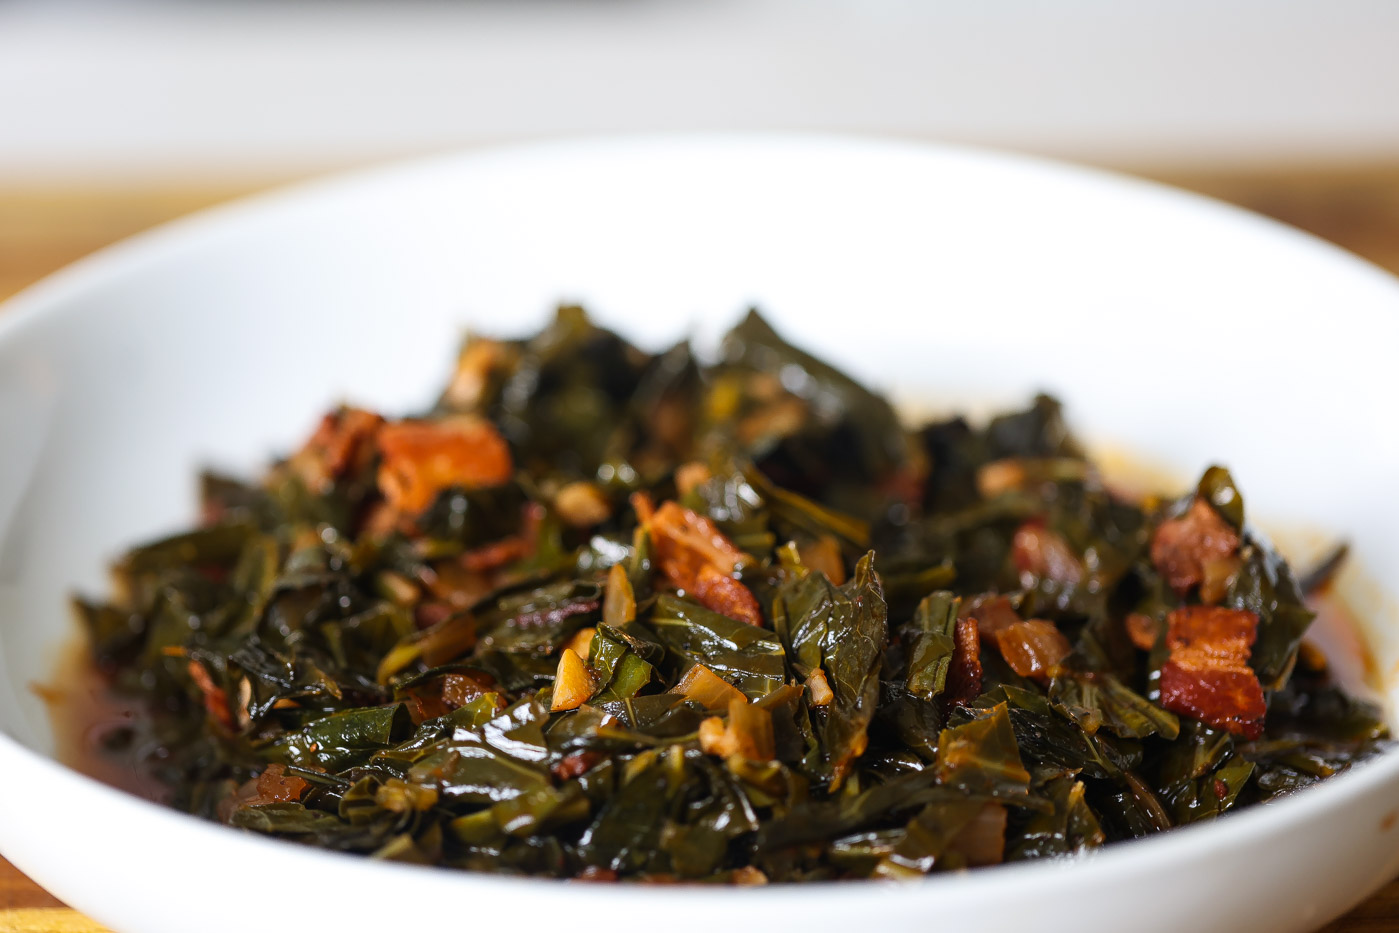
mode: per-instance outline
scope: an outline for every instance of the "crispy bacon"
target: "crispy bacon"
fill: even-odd
[[[1010,600],[1002,595],[984,595],[975,597],[963,604],[961,616],[975,619],[981,640],[993,641],[1000,631],[1021,621]]]
[[[286,774],[286,766],[280,763],[272,763],[267,766],[261,774],[239,786],[231,795],[220,802],[217,809],[220,817],[225,823],[230,820],[234,811],[245,806],[257,806],[282,802],[297,802],[311,783],[298,776]]]
[[[753,625],[762,625],[761,611],[756,599],[749,589],[731,575],[747,558],[709,519],[673,501],[667,501],[656,509],[644,495],[638,494],[632,500],[639,519],[650,532],[656,566],[671,585],[692,595],[707,608]]]
[[[983,670],[980,661],[980,638],[977,620],[964,617],[957,619],[954,630],[954,649],[947,677],[945,694],[952,703],[967,703],[981,694]]]
[[[730,574],[745,560],[745,555],[707,518],[673,501],[667,501],[656,510],[649,523],[657,565],[672,583],[679,588],[692,590],[697,586],[701,569],[706,566],[724,574]]]
[[[1261,683],[1247,662],[1257,634],[1258,616],[1250,611],[1212,607],[1193,606],[1174,610],[1169,616],[1166,642],[1171,654],[1161,670],[1161,702],[1165,708],[1200,720],[1212,726],[1252,740],[1262,734],[1266,705]]]
[[[694,592],[695,599],[707,608],[733,619],[760,627],[763,621],[760,607],[754,594],[740,581],[707,565],[700,569]]]
[[[353,468],[366,465],[373,452],[373,439],[383,423],[381,416],[365,410],[353,408],[342,408],[324,416],[318,427],[306,444],[289,461],[290,468],[312,492],[322,492]]]
[[[959,624],[965,619],[973,619],[981,640],[992,642],[1015,673],[1045,682],[1072,649],[1067,640],[1052,623],[1040,619],[1022,620],[1007,597],[1000,595],[983,595],[970,600],[964,605]]]
[[[1015,623],[999,631],[996,636],[996,644],[1007,664],[1020,676],[1046,682],[1053,675],[1055,670],[1072,649],[1067,639],[1053,624],[1044,620],[1032,619]]]
[[[285,774],[285,765],[273,763],[268,765],[256,781],[256,788],[261,803],[280,802],[294,802],[299,800],[302,793],[310,786],[309,782],[298,776]]]
[[[1224,561],[1237,551],[1241,543],[1238,533],[1205,501],[1197,497],[1183,516],[1162,522],[1154,534],[1151,545],[1151,561],[1174,590],[1183,595],[1206,578],[1206,566],[1214,562]]]
[[[1084,567],[1062,536],[1036,522],[1028,522],[1017,528],[1012,541],[1012,558],[1026,588],[1032,587],[1037,579],[1045,579],[1066,585],[1078,584],[1084,577]]]
[[[378,476],[378,486],[392,507],[406,513],[418,513],[431,504],[440,492],[452,486],[470,488],[498,485],[508,481],[514,469],[508,446],[495,427],[485,420],[468,416],[457,416],[436,422],[408,421],[386,425],[378,431],[378,446],[383,457]]]

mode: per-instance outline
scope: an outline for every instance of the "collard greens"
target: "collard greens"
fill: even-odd
[[[147,715],[102,740],[135,756],[177,807],[252,832],[374,857],[476,870],[598,880],[761,882],[910,877],[1017,860],[1056,857],[1218,815],[1301,788],[1371,754],[1387,737],[1376,710],[1338,690],[1316,650],[1298,650],[1312,616],[1292,570],[1244,521],[1243,501],[1228,472],[1215,467],[1181,499],[1136,501],[1105,486],[1048,396],[979,428],[959,418],[906,429],[882,396],[787,343],[755,313],[736,327],[709,366],[683,345],[651,355],[571,307],[528,340],[468,339],[441,399],[417,417],[393,420],[355,407],[331,411],[304,445],[256,482],[206,476],[200,527],[130,551],[116,564],[111,598],[79,603],[99,669],[114,691],[141,699]],[[1322,584],[1336,560],[1305,580]]]

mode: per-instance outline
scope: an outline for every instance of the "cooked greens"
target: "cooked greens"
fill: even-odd
[[[754,313],[730,333],[710,365],[682,345],[651,355],[568,307],[542,333],[525,340],[468,339],[442,398],[418,417],[391,420],[355,407],[331,411],[304,445],[255,483],[207,475],[199,528],[131,551],[116,564],[110,600],[78,603],[99,669],[115,691],[143,699],[147,715],[103,744],[134,749],[177,807],[249,831],[373,857],[477,870],[593,880],[756,882],[910,877],[1016,860],[1057,857],[1215,816],[1304,787],[1372,754],[1389,738],[1377,710],[1339,690],[1317,650],[1299,650],[1312,616],[1293,571],[1244,520],[1243,501],[1228,472],[1214,467],[1181,499],[1136,501],[1105,485],[1048,396],[979,428],[957,418],[907,430],[883,397],[787,343]],[[1344,552],[1304,579],[1308,589],[1329,579]]]

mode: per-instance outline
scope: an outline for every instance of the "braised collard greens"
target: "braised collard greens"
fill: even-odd
[[[783,341],[756,313],[729,333],[714,364],[701,363],[686,344],[652,356],[570,307],[530,340],[469,339],[443,396],[422,416],[394,421],[355,407],[329,413],[306,444],[255,484],[206,475],[199,528],[131,551],[116,566],[112,601],[80,604],[98,666],[116,692],[142,698],[147,714],[103,741],[135,752],[178,807],[250,831],[380,858],[561,878],[755,883],[857,878],[899,879],[1007,861],[1060,856],[1208,818],[1309,785],[1373,753],[1387,737],[1377,710],[1342,693],[1304,636],[1313,616],[1289,567],[1244,521],[1243,502],[1228,472],[1215,467],[1182,499],[1135,501],[1108,489],[1048,397],[978,428],[958,418],[907,431],[886,399]]]

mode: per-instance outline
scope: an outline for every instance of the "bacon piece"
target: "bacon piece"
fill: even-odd
[[[945,694],[952,703],[967,703],[981,694],[983,672],[980,660],[980,638],[977,620],[963,617],[957,620],[954,629],[954,649],[947,677]]]
[[[459,558],[462,567],[471,572],[482,572],[494,570],[525,558],[533,551],[534,545],[527,537],[520,535],[502,539],[465,552]]]
[[[430,505],[440,492],[452,486],[471,488],[498,485],[508,481],[514,469],[508,446],[495,427],[485,420],[468,416],[457,416],[436,422],[408,421],[383,426],[378,432],[378,446],[383,457],[378,476],[378,486],[392,507],[404,512],[418,513]]]
[[[1228,558],[1238,550],[1241,542],[1238,533],[1205,501],[1197,497],[1183,516],[1160,523],[1153,537],[1150,550],[1152,563],[1176,592],[1183,595],[1206,578],[1206,564]]]
[[[1002,595],[988,595],[976,596],[963,604],[961,616],[975,619],[981,640],[993,640],[1001,630],[1021,621],[1009,598]]]
[[[1046,682],[1053,675],[1054,671],[1072,649],[1067,639],[1052,623],[1044,620],[1033,619],[1015,623],[999,631],[996,636],[996,644],[1007,664],[1020,676]]]
[[[272,763],[267,766],[261,774],[239,786],[230,796],[221,801],[217,808],[220,819],[226,823],[230,821],[234,812],[241,807],[262,805],[281,802],[297,802],[311,783],[302,778],[286,774],[286,767],[280,763]]]
[[[1079,558],[1061,536],[1036,522],[1028,522],[1017,528],[1012,541],[1012,559],[1026,588],[1033,587],[1036,579],[1045,579],[1066,585],[1078,584],[1084,578],[1084,568]]]
[[[539,532],[545,516],[545,509],[537,503],[531,503],[524,507],[522,524],[519,533],[465,552],[459,558],[461,565],[469,571],[482,572],[495,570],[534,554],[538,546]]]
[[[557,780],[564,781],[580,776],[608,758],[605,754],[590,749],[569,754],[551,767],[551,773]]]
[[[731,574],[749,559],[707,518],[670,500],[656,508],[644,494],[639,493],[632,496],[632,503],[641,523],[650,532],[655,564],[670,585],[693,595],[698,602],[733,619],[757,626],[762,624],[761,609],[752,592]]]
[[[373,452],[373,440],[384,422],[380,416],[365,410],[353,408],[343,408],[325,415],[310,439],[289,461],[290,468],[314,494],[322,492],[354,467],[366,465]]]
[[[231,731],[234,727],[234,720],[229,705],[226,691],[215,684],[203,664],[195,659],[188,663],[187,670],[189,675],[202,694],[204,705],[209,716],[223,728]]]
[[[754,594],[740,581],[707,565],[700,569],[694,592],[695,599],[705,607],[735,620],[755,626],[761,626],[763,621],[760,607]]]
[[[723,575],[729,575],[748,558],[709,519],[673,501],[668,501],[652,511],[649,501],[637,495],[632,501],[642,522],[650,531],[656,566],[674,587],[688,591],[697,589],[702,571],[706,566]]]
[[[647,493],[639,491],[632,494],[629,498],[630,503],[633,507],[639,522],[642,526],[649,526],[654,519],[656,510],[653,500]]]
[[[287,775],[285,766],[279,763],[274,763],[268,765],[256,781],[256,788],[259,799],[257,803],[294,802],[299,800],[302,794],[310,786],[309,782],[295,775]]]
[[[1160,686],[1162,707],[1195,718],[1209,725],[1249,739],[1257,738],[1262,733],[1266,704],[1261,684],[1247,662],[1257,634],[1258,615],[1244,610],[1194,606],[1174,610],[1168,617],[1167,644],[1171,654],[1161,670]]]

